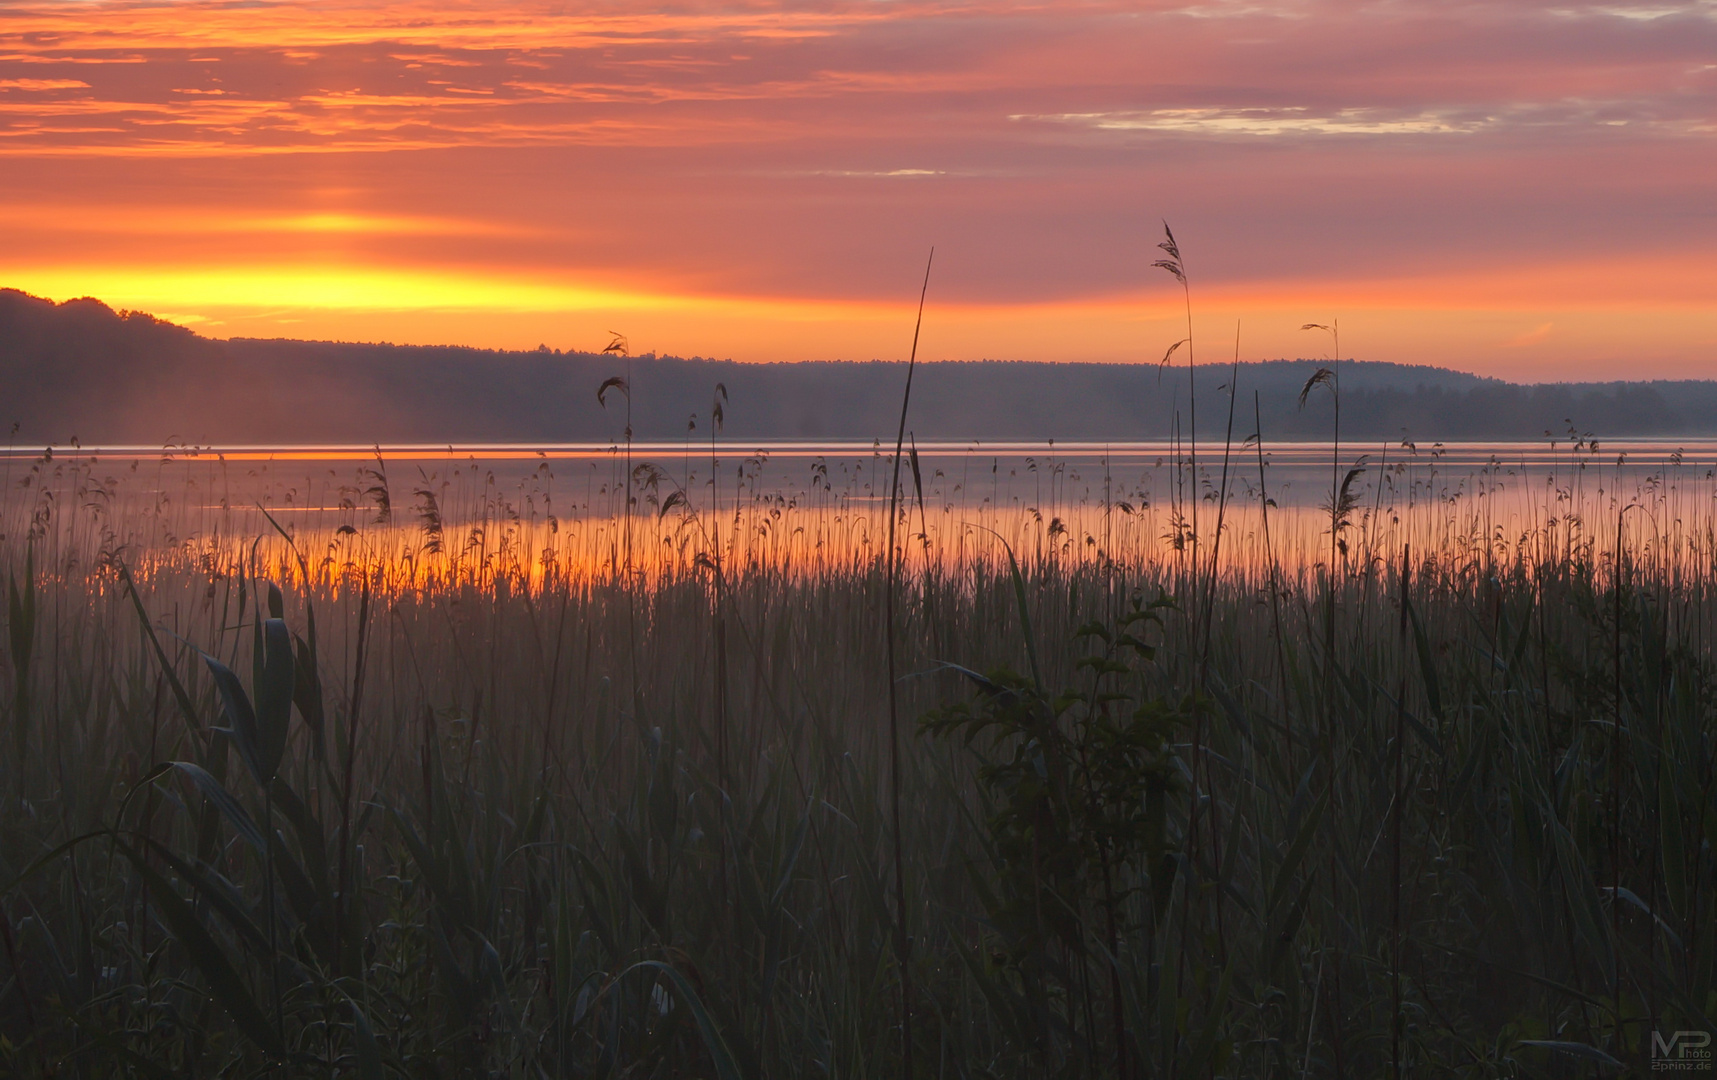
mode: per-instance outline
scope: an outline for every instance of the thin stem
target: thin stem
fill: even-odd
[[[895,635],[895,597],[897,571],[896,526],[900,488],[900,469],[912,380],[925,300],[934,252],[932,247],[927,263],[910,355],[894,458],[890,497],[885,604],[885,632],[887,649],[890,755],[890,792],[896,916],[895,949],[901,977],[900,1019],[903,1043],[901,1075],[909,1080],[913,1075],[911,940],[905,890],[900,801],[900,752]]]

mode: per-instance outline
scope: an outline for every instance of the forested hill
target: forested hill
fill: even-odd
[[[90,299],[55,303],[0,289],[0,426],[18,425],[15,443],[135,444],[544,442],[619,439],[625,423],[625,400],[612,392],[604,409],[595,391],[608,376],[630,374],[633,432],[637,439],[683,438],[695,417],[695,438],[705,437],[714,387],[727,387],[724,434],[731,438],[878,438],[893,434],[906,370],[900,362],[812,362],[768,365],[652,356],[631,359],[543,349],[529,352],[253,339],[212,340],[141,313],[118,313]],[[1349,361],[1339,364],[1343,437],[1429,440],[1534,439],[1573,428],[1602,437],[1717,435],[1717,381],[1519,385],[1438,368]],[[986,361],[920,364],[914,383],[910,426],[919,438],[1124,439],[1163,436],[1189,416],[1188,373],[1145,365]],[[1254,395],[1266,439],[1327,438],[1332,420],[1332,396],[1315,388],[1302,409],[1297,398],[1320,362],[1289,360],[1239,365],[1234,426],[1237,440],[1254,431]],[[1198,368],[1196,404],[1200,437],[1221,437],[1228,421],[1227,364]]]

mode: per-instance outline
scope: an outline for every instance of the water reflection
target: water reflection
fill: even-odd
[[[399,586],[508,576],[682,575],[712,564],[796,574],[863,569],[881,555],[893,450],[878,443],[780,441],[742,444],[676,443],[371,447],[71,448],[6,454],[0,528],[6,547],[32,543],[44,564],[68,573],[121,558],[140,568],[192,558],[214,570],[250,556],[283,558],[286,535],[316,573],[382,567]],[[1615,545],[1619,520],[1628,548],[1665,566],[1709,565],[1717,489],[1717,442],[1546,440],[1540,442],[1352,445],[1243,443],[1227,447],[1168,443],[926,442],[907,447],[897,535],[910,564],[947,570],[1000,557],[1005,542],[1020,558],[1212,565],[1247,576],[1273,565],[1292,579],[1333,563],[1351,572],[1411,545],[1417,551],[1464,559],[1600,558]]]

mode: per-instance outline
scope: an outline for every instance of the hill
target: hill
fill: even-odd
[[[397,443],[609,441],[621,436],[624,407],[601,408],[594,393],[605,378],[630,370],[635,438],[683,438],[693,416],[703,436],[716,383],[728,389],[724,434],[732,438],[877,438],[894,431],[906,366],[896,361],[765,364],[650,356],[624,360],[598,354],[251,339],[214,340],[142,313],[116,312],[95,299],[54,302],[0,289],[0,421],[21,445],[62,443],[77,435],[86,444]],[[1603,437],[1717,435],[1717,381],[1516,384],[1439,368],[1347,360],[1340,365],[1343,438],[1531,439],[1572,427]],[[1187,421],[1188,377],[1184,367],[1160,371],[1152,365],[981,361],[920,364],[915,380],[911,425],[919,438],[1132,439],[1164,436]],[[1330,395],[1315,389],[1302,410],[1297,397],[1319,362],[1285,360],[1242,364],[1238,370],[1237,436],[1252,432],[1254,392],[1267,438],[1324,438],[1332,422]],[[1221,437],[1227,420],[1228,365],[1200,366],[1196,386],[1200,437]]]

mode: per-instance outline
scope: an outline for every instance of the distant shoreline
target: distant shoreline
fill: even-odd
[[[595,391],[610,376],[629,375],[632,440],[706,441],[716,385],[725,387],[723,439],[829,441],[891,438],[899,416],[904,361],[809,361],[765,364],[655,356],[627,358],[545,349],[512,352],[452,346],[410,346],[238,338],[218,341],[141,313],[118,313],[91,298],[56,303],[0,288],[0,424],[19,446],[113,445],[159,449],[165,444],[255,446],[623,443],[629,402],[612,392],[605,408]],[[1231,430],[1237,443],[1256,430],[1274,444],[1326,441],[1335,432],[1334,398],[1322,384],[1301,395],[1319,367],[1335,367],[1341,383],[1341,439],[1446,442],[1717,437],[1717,380],[1519,384],[1444,368],[1366,361],[1275,360],[1239,364]],[[979,431],[987,441],[1121,442],[1185,437],[1188,389],[1196,388],[1200,443],[1228,434],[1230,365],[1199,365],[1193,385],[1183,365],[986,360],[923,362],[918,368],[907,426],[919,440],[962,440]]]

